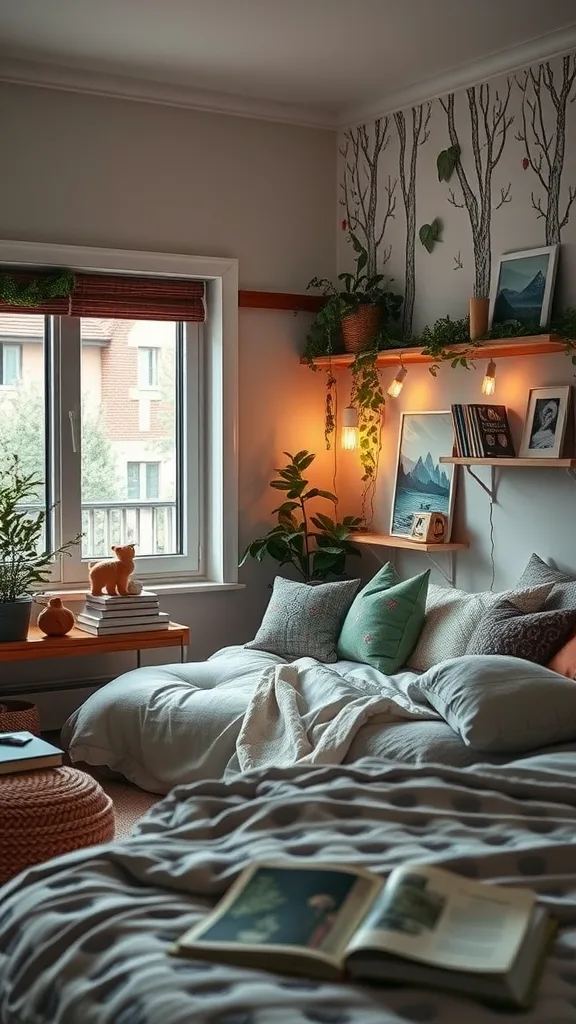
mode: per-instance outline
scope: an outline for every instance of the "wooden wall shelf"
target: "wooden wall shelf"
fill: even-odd
[[[455,357],[472,352],[467,357],[471,359],[484,359],[553,354],[564,350],[564,343],[560,335],[549,334],[520,338],[514,340],[508,339],[494,340],[484,343],[476,349],[460,345],[449,348]],[[379,352],[376,362],[378,366],[398,366],[401,362],[406,365],[417,364],[429,364],[440,362],[437,358],[423,354],[422,348],[401,348]],[[354,354],[345,353],[318,357],[313,361],[316,366],[328,366],[330,362],[333,368],[348,368],[355,358]],[[300,362],[306,364],[308,360],[302,355]]]
[[[239,290],[238,297],[238,304],[240,308],[253,308],[309,312],[316,313],[323,307],[326,301],[325,297],[307,294],[303,294]]]
[[[511,468],[554,468],[571,469],[576,468],[576,459],[572,458],[495,458],[454,457],[440,457],[439,462],[445,464],[469,466],[481,466]]]
[[[356,544],[363,544],[371,546],[382,546],[397,549],[403,549],[424,552],[454,552],[469,549],[469,542],[429,543],[418,542],[407,537],[372,533],[352,533],[349,539]]]

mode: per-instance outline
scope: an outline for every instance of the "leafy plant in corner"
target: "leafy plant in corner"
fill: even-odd
[[[17,455],[9,455],[2,458],[0,469],[0,605],[14,603],[19,599],[32,594],[39,584],[43,584],[49,581],[53,560],[58,556],[65,553],[80,540],[81,535],[52,551],[42,548],[42,538],[44,533],[46,515],[44,510],[34,513],[28,509],[37,503],[42,481],[34,475],[22,472]]]
[[[292,565],[305,582],[324,581],[344,576],[347,556],[360,556],[360,551],[350,540],[351,531],[359,528],[363,521],[358,517],[346,516],[341,523],[321,513],[309,514],[307,506],[312,499],[323,498],[337,505],[337,498],[333,493],[316,488],[308,488],[308,481],[303,475],[315,458],[314,454],[303,450],[294,455],[284,452],[289,460],[286,466],[275,470],[279,477],[269,482],[272,488],[285,493],[286,500],[272,512],[277,515],[278,523],[266,535],[251,542],[244,552],[240,565],[252,557],[261,563],[266,556],[273,557],[281,566]]]
[[[341,335],[342,320],[366,305],[376,306],[380,312],[380,326],[374,338],[370,340],[370,347],[390,347],[395,332],[396,340],[402,340],[397,327],[394,333],[394,322],[398,321],[403,298],[382,285],[384,274],[368,275],[364,272],[368,259],[368,253],[354,233],[349,232],[356,259],[355,273],[345,272],[338,275],[338,286],[325,278],[313,278],[306,287],[320,289],[327,301],[317,315],[308,332],[305,356],[313,369],[313,358],[342,350]]]

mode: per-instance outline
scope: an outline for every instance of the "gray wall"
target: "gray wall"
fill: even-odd
[[[527,72],[495,80],[473,91],[453,94],[454,122],[466,177],[479,203],[481,199],[474,156],[471,109],[474,103],[479,116],[479,158],[484,178],[488,151],[482,108],[485,104],[489,126],[497,119],[493,157],[503,148],[491,175],[490,228],[489,250],[493,261],[500,253],[562,242],[556,295],[558,308],[576,302],[576,207],[569,203],[576,187],[576,108],[574,83],[569,91],[563,117],[562,87],[565,73],[567,87],[576,73],[575,54],[529,69],[527,94],[522,92]],[[421,145],[417,148],[414,330],[419,331],[440,316],[464,317],[478,277],[486,290],[487,270],[475,256],[470,219],[457,173],[448,184],[437,181],[436,155],[451,144],[448,128],[448,96],[415,109],[416,124],[422,115]],[[575,570],[574,524],[576,486],[562,470],[500,470],[498,504],[493,507],[497,590],[514,582],[533,550]],[[410,369],[400,398],[387,404],[382,464],[374,527],[388,533],[400,410],[448,409],[452,402],[479,401],[485,362],[479,360],[478,369],[469,371],[442,366],[436,381],[423,366]],[[368,234],[384,232],[377,253],[377,268],[394,278],[392,287],[404,290],[407,222],[400,177],[400,119],[391,116],[378,124],[384,141],[375,169],[378,197],[375,219],[367,224]],[[457,585],[467,589],[485,589],[491,579],[488,499],[480,487],[463,473],[460,480],[455,532],[470,537],[470,551],[458,556]],[[497,360],[497,402],[507,405],[514,433],[519,442],[530,387],[575,383],[574,368],[564,355]],[[352,265],[348,234],[350,222],[364,242],[363,216],[349,190],[355,167],[354,145],[360,140],[373,156],[377,125],[373,122],[341,134],[338,147],[348,153],[339,160],[340,207],[339,261],[342,268]],[[539,177],[539,149],[530,127],[531,115],[527,103],[535,104],[537,131],[547,139],[540,174],[548,182],[547,156],[553,161],[559,127],[566,146],[559,195],[562,229],[540,215],[537,206],[546,211],[547,193]],[[429,255],[417,239],[418,228],[437,217],[443,222],[442,242]],[[397,560],[404,573],[420,571],[427,563],[419,556],[407,553]],[[413,126],[413,111],[403,111],[407,137],[406,170],[408,176]],[[362,185],[369,184],[370,168],[361,148],[358,169]],[[514,136],[524,133],[523,100],[528,126],[529,148]],[[387,369],[382,375],[386,385],[396,371]],[[342,382],[341,397],[346,402],[347,380]],[[347,180],[349,201],[346,208],[344,186]],[[537,95],[540,91],[542,123]],[[434,570],[432,579],[443,581]]]
[[[57,91],[2,85],[0,89],[0,135],[2,139],[0,231],[1,238],[238,257],[241,288],[301,292],[312,275],[333,275],[335,270],[336,136],[331,132]],[[298,356],[303,346],[307,317],[246,309],[240,312],[240,547],[262,530],[275,500],[267,482],[284,449],[307,447],[318,452],[318,484],[327,487],[330,470],[322,453],[321,380],[298,365]],[[190,660],[200,659],[228,643],[240,642],[252,637],[268,596],[269,569],[253,564],[240,572],[249,589],[239,592],[165,598],[164,606],[175,620],[191,626]],[[109,658],[0,666],[0,681],[60,680],[96,675],[111,676],[132,663],[129,658]],[[43,720],[46,727],[64,713],[50,700]]]

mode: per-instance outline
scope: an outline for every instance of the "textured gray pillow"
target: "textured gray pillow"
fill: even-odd
[[[576,624],[576,610],[548,610],[525,613],[521,611],[509,600],[501,600],[497,605],[486,612],[480,621],[467,646],[466,653],[473,655],[504,655],[523,659],[541,665],[547,665],[568,638]]]
[[[517,590],[527,587],[534,587],[544,584],[551,584],[553,588],[551,593],[544,606],[546,610],[553,610],[576,609],[576,578],[560,571],[550,566],[541,559],[537,554],[533,553],[516,586]]]
[[[511,657],[497,656],[470,656],[466,655],[435,666],[419,678],[418,685],[423,695],[468,746],[476,750],[500,753],[527,751],[576,738],[576,683],[544,667]]]
[[[273,592],[260,627],[254,640],[246,644],[246,648],[263,650],[289,659],[311,657],[323,663],[335,662],[337,658],[336,645],[345,616],[354,598],[360,583],[360,579],[340,581],[315,585],[294,582],[278,576],[274,582]]]

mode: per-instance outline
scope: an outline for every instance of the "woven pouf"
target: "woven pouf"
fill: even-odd
[[[0,732],[27,731],[40,736],[40,719],[38,709],[34,704],[28,701],[16,700],[0,700]]]
[[[114,818],[112,801],[97,782],[90,775],[70,767],[62,767],[0,776],[0,885],[24,869],[70,851],[111,840],[114,835]]]

